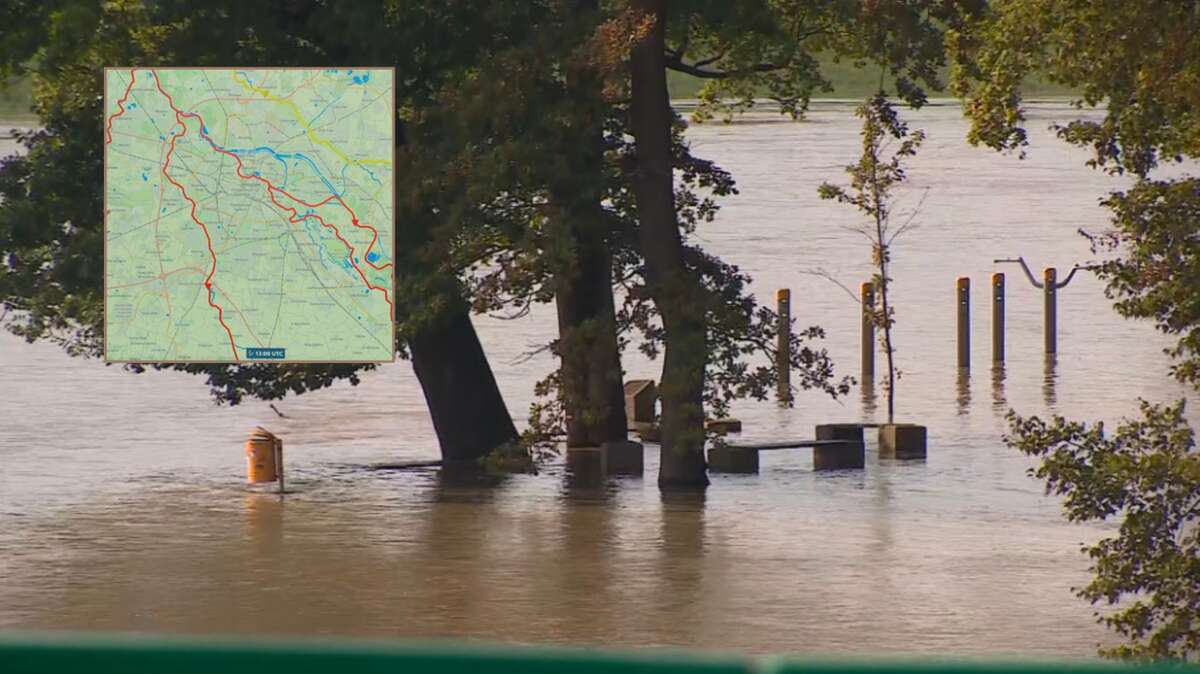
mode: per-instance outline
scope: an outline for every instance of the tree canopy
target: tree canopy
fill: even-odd
[[[949,35],[955,91],[965,97],[972,141],[1005,151],[1020,151],[1027,141],[1021,82],[1032,71],[1081,91],[1076,107],[1095,112],[1057,125],[1062,140],[1092,150],[1091,167],[1134,178],[1133,187],[1108,194],[1102,203],[1112,212],[1109,228],[1087,235],[1095,248],[1115,254],[1097,270],[1119,314],[1153,321],[1159,330],[1179,337],[1168,353],[1175,359],[1172,375],[1195,389],[1200,387],[1200,182],[1193,172],[1200,150],[1200,24],[1200,3],[1194,0],[1102,1],[1083,3],[1066,0],[998,0],[978,20]],[[1194,659],[1200,646],[1200,483],[1200,457],[1181,402],[1165,406],[1142,403],[1141,418],[1123,423],[1110,435],[1101,424],[1011,416],[1010,445],[1044,460],[1034,474],[1046,481],[1048,491],[1063,495],[1068,517],[1079,520],[1121,519],[1119,533],[1086,548],[1096,578],[1078,592],[1090,601],[1116,605],[1117,610],[1099,617],[1128,640],[1105,653],[1120,657]]]

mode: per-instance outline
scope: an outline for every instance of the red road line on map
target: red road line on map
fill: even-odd
[[[231,330],[224,320],[222,307],[213,302],[212,280],[217,269],[217,260],[208,227],[195,216],[198,204],[188,195],[184,186],[176,181],[169,175],[168,170],[176,141],[187,133],[186,125],[181,118],[181,113],[174,105],[172,100],[162,89],[155,72],[151,71],[159,90],[168,100],[176,115],[176,121],[183,129],[181,133],[172,135],[168,151],[162,169],[162,173],[166,179],[180,191],[182,195],[191,205],[190,215],[192,219],[203,231],[212,262],[211,268],[204,282],[208,304],[217,310],[219,322],[228,335],[235,362],[240,360],[235,341]]]
[[[122,97],[117,102],[119,112],[112,114],[107,120],[105,129],[106,139],[105,143],[109,145],[112,141],[112,133],[111,129],[114,120],[126,111],[125,104],[135,82],[135,77],[136,68],[130,70],[130,81]]]

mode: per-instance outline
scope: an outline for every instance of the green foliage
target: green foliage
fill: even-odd
[[[734,3],[696,0],[671,4],[668,59],[670,69],[706,82],[695,94],[701,104],[695,118],[702,120],[752,107],[755,97],[765,97],[778,103],[783,113],[801,117],[814,95],[836,91],[830,73],[860,80],[868,64],[874,65],[875,81],[868,91],[877,91],[886,83],[903,99],[917,107],[926,101],[926,89],[939,90],[944,86],[940,77],[946,63],[942,33],[962,25],[983,10],[983,0],[929,1],[876,0],[813,3],[802,0],[754,0]]]
[[[314,65],[354,63],[396,66],[401,75],[396,97],[420,146],[405,148],[406,158],[397,168],[397,249],[404,258],[397,261],[397,311],[401,354],[405,335],[440,316],[443,309],[462,300],[456,269],[445,266],[447,255],[435,233],[441,214],[460,206],[470,182],[443,162],[437,131],[419,128],[420,111],[438,105],[442,87],[536,29],[547,3],[470,0],[436,3],[383,0],[367,3],[251,3],[229,0],[143,2],[139,0],[86,3],[50,0],[6,4],[0,15],[8,29],[0,37],[0,77],[19,76],[33,81],[34,109],[43,128],[20,137],[26,154],[7,158],[0,167],[0,316],[5,328],[29,340],[46,339],[59,343],[70,355],[99,356],[102,346],[102,205],[101,72],[105,65]],[[356,384],[360,373],[375,366],[275,365],[254,364],[239,366],[181,366],[174,368],[206,376],[216,402],[235,404],[247,396],[271,399],[331,385],[341,379]]]
[[[1151,319],[1162,332],[1181,336],[1168,353],[1175,358],[1174,377],[1200,388],[1200,258],[1195,239],[1200,227],[1200,184],[1194,176],[1180,175],[1164,180],[1153,175],[1160,166],[1200,155],[1200,41],[1200,2],[1189,0],[1104,1],[1083,3],[1067,0],[1005,0],[992,3],[988,12],[949,36],[955,92],[965,97],[971,141],[1006,151],[1021,151],[1026,142],[1021,81],[1035,70],[1054,81],[1080,90],[1077,108],[1096,108],[1098,114],[1073,120],[1056,127],[1062,140],[1092,150],[1091,166],[1113,173],[1131,173],[1137,181],[1128,190],[1112,192],[1103,203],[1113,214],[1110,230],[1090,237],[1094,247],[1118,253],[1097,270],[1122,316]],[[1110,439],[1099,425],[1090,428],[1058,418],[1051,423],[1014,417],[1010,442],[1027,453],[1046,458],[1037,473],[1053,491],[1067,495],[1068,515],[1075,519],[1122,518],[1120,536],[1087,548],[1097,578],[1080,593],[1094,602],[1129,597],[1133,604],[1103,620],[1129,640],[1129,644],[1107,651],[1107,655],[1152,658],[1194,658],[1200,643],[1200,565],[1197,560],[1196,521],[1200,484],[1191,430],[1183,419],[1181,403],[1167,408],[1142,404],[1142,419],[1122,425]]]
[[[1161,161],[1183,156],[1200,156],[1200,119],[1194,112],[1200,108],[1200,44],[1194,38],[1200,30],[1200,5],[1194,0],[1104,1],[1084,4],[1073,0],[1002,0],[990,4],[991,11],[950,34],[948,44],[953,63],[952,79],[955,92],[967,99],[967,112],[972,124],[969,140],[1012,151],[1026,144],[1021,84],[1030,72],[1041,72],[1048,80],[1081,90],[1078,107],[1104,107],[1101,120],[1077,119],[1058,129],[1065,140],[1094,150],[1093,165],[1144,176]]]
[[[1092,603],[1115,607],[1111,612],[1097,613],[1098,619],[1128,639],[1128,643],[1103,651],[1106,655],[1125,658],[1193,660],[1200,656],[1200,459],[1192,430],[1185,420],[1183,401],[1168,407],[1141,403],[1142,419],[1122,424],[1114,434],[1106,434],[1102,422],[1090,426],[1055,416],[1050,422],[1009,414],[1010,433],[1005,442],[1025,453],[1043,460],[1030,474],[1046,482],[1046,492],[1062,496],[1067,517],[1073,521],[1121,521],[1117,534],[1083,547],[1095,577],[1076,593]]]
[[[1093,240],[1097,247],[1118,251],[1121,255],[1102,264],[1097,273],[1107,282],[1107,296],[1116,300],[1116,310],[1126,317],[1152,319],[1161,332],[1179,336],[1177,343],[1166,352],[1176,360],[1171,372],[1179,380],[1200,389],[1200,247],[1195,239],[1200,227],[1200,178],[1185,177],[1173,180],[1141,179],[1129,190],[1112,193],[1103,203],[1113,212],[1113,232]]]
[[[531,446],[523,437],[522,441],[500,445],[478,460],[480,465],[486,473],[497,476],[514,473],[526,473],[537,474],[539,465],[548,458],[538,452],[535,445]]]
[[[894,240],[911,226],[915,212],[896,226],[893,197],[894,189],[908,178],[902,163],[914,155],[925,136],[923,130],[909,131],[907,124],[901,121],[894,107],[883,93],[879,93],[860,106],[856,113],[862,120],[862,150],[859,160],[845,169],[852,179],[848,189],[826,182],[817,189],[820,197],[851,205],[864,216],[866,223],[859,231],[872,243],[872,263],[876,269],[871,282],[876,291],[872,295],[873,306],[863,308],[871,321],[880,331],[879,338],[887,360],[888,372],[884,385],[887,397],[888,423],[894,422],[895,389],[900,373],[894,363],[895,347],[891,334],[895,321],[895,309],[890,300],[890,276],[891,248]],[[895,149],[891,148],[892,142],[899,142]],[[883,156],[890,151],[890,157]]]

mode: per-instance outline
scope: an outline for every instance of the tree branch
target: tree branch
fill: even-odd
[[[787,67],[791,63],[760,63],[741,69],[729,71],[706,70],[698,64],[691,64],[684,62],[682,58],[668,51],[666,65],[670,69],[704,79],[721,79],[758,73],[770,72]]]
[[[722,59],[728,53],[727,49],[721,51],[716,55],[706,59],[697,60],[693,65],[699,67],[710,65]]]
[[[860,298],[849,288],[846,285],[839,281],[829,272],[819,268],[807,270],[801,270],[801,273],[811,275],[822,277],[838,286],[849,296],[851,300],[858,304],[862,304]]]

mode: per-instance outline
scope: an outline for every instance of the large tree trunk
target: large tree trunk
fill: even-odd
[[[556,276],[556,298],[558,318],[562,392],[566,409],[567,447],[599,446],[603,442],[626,440],[627,434],[622,372],[615,325],[615,308],[612,291],[611,256],[598,228],[602,220],[594,220],[573,228],[577,264],[574,269]]]
[[[652,29],[634,47],[631,54],[631,130],[635,140],[635,171],[633,189],[638,213],[641,251],[645,260],[648,290],[662,317],[666,341],[660,394],[662,402],[662,450],[659,487],[702,487],[708,484],[703,448],[704,442],[703,388],[707,355],[704,300],[698,277],[685,266],[683,243],[675,212],[671,141],[672,114],[666,80],[665,38],[666,0],[633,0],[632,6],[654,21]]]
[[[443,461],[449,463],[469,461],[482,457],[498,446],[516,440],[518,436],[466,308],[451,309],[409,338],[408,342],[414,370],[421,384],[440,445]]]
[[[559,331],[558,348],[568,447],[586,447],[627,440],[623,385],[612,285],[612,258],[607,238],[611,226],[603,206],[607,169],[604,129],[609,107],[602,97],[603,79],[589,61],[568,61],[565,79],[567,97],[579,108],[573,120],[574,133],[564,134],[564,139],[574,139],[574,144],[561,150],[572,159],[571,168],[549,180],[553,209],[560,214],[575,263],[556,270],[554,282]],[[586,18],[598,10],[598,0],[576,0],[577,19],[590,28],[595,22]]]

